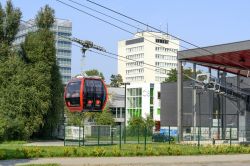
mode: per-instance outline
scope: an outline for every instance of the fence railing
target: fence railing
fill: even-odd
[[[153,132],[153,129],[141,126],[133,127],[126,127],[126,133],[121,125],[113,126],[100,125],[76,126],[71,126],[65,126],[64,134],[65,132],[64,141],[64,146],[90,146],[119,145],[120,148],[126,142],[126,144],[143,144],[146,150],[148,144],[152,145],[159,143],[172,144],[178,142],[178,133],[172,131],[174,130],[170,127],[166,128],[166,130],[158,132]],[[220,128],[206,128],[198,127],[194,129],[183,132],[183,139],[181,143],[195,144],[195,145],[199,146],[203,144],[229,144],[227,145],[236,144],[246,144],[250,143],[250,130],[239,130],[236,128],[227,128],[223,130]]]

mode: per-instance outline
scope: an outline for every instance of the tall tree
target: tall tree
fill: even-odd
[[[28,56],[29,60],[35,62],[34,67],[38,69],[40,75],[44,75],[43,79],[46,80],[45,86],[46,86],[49,95],[47,99],[48,103],[48,108],[46,113],[44,117],[44,122],[45,124],[42,133],[45,133],[49,128],[51,132],[57,126],[60,116],[63,115],[64,108],[63,93],[63,87],[60,74],[59,69],[56,62],[55,37],[53,33],[50,29],[53,25],[54,21],[55,21],[54,10],[47,5],[39,11],[37,15],[35,20],[38,31],[29,35],[25,43],[27,46],[26,52]]]
[[[10,47],[12,43],[15,38],[16,34],[17,34],[20,23],[20,19],[22,14],[19,8],[14,8],[14,7],[11,1],[12,0],[8,0],[6,4],[5,10],[4,8],[3,10],[1,3],[0,6],[0,60],[2,60],[9,56]]]
[[[105,79],[105,78],[102,72],[101,72],[96,69],[91,69],[93,70],[88,70],[84,72],[89,76],[98,76],[102,78],[104,81]]]
[[[111,81],[110,86],[113,87],[120,87],[122,82],[123,82],[122,76],[120,74],[116,75],[113,75],[112,73],[110,80]]]

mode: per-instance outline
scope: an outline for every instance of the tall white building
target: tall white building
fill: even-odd
[[[133,39],[118,41],[118,55],[128,58],[126,59],[119,56],[118,65],[118,74],[122,74],[121,75],[124,81],[129,82],[138,82],[155,83],[159,83],[165,80],[167,76],[167,71],[173,68],[177,68],[177,52],[179,49],[179,40],[175,39],[170,36],[158,32],[144,31],[136,33]],[[146,63],[151,65],[151,66],[144,64]],[[160,68],[152,67],[156,66]]]
[[[167,78],[167,73],[169,70],[177,67],[177,52],[179,49],[179,41],[167,35],[157,32],[143,31],[145,32],[139,32],[135,34],[133,39],[118,41],[118,52],[119,56],[118,65],[118,74],[121,74],[124,81],[130,83],[126,89],[126,125],[131,117],[140,116],[144,118],[148,116],[152,117],[154,121],[159,122],[160,120],[160,110],[161,112],[160,103],[160,83]]]
[[[54,24],[52,28],[51,28],[55,35],[56,39],[56,44],[55,42],[56,49],[56,53],[57,61],[62,78],[62,80],[63,84],[67,84],[67,83],[71,78],[71,53],[72,55],[71,49],[71,45],[72,47],[71,41],[68,40],[60,36],[62,36],[71,37],[72,33],[72,22],[68,20],[60,19],[56,19]],[[19,28],[19,31],[16,36],[15,40],[13,44],[15,45],[19,45],[21,43],[25,41],[26,36],[29,32],[33,32],[37,30],[37,28],[33,19],[26,22],[27,23],[22,23]]]

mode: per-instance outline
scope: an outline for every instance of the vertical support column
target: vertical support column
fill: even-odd
[[[183,137],[182,128],[182,123],[183,107],[183,77],[182,62],[179,60],[178,59],[177,66],[177,118],[178,134],[178,142],[181,142]]]
[[[209,101],[208,99],[209,103],[209,136],[210,140],[212,135],[211,134],[211,128],[213,121],[213,104],[214,98],[213,93],[208,93],[209,97]],[[212,76],[212,72],[210,67],[209,66],[208,71],[211,78]]]
[[[196,95],[196,90],[195,81],[193,81],[193,92],[192,94],[193,98],[192,103],[193,101],[192,105],[193,109],[193,126],[194,140],[196,140],[197,130],[196,132],[197,123],[197,119],[196,104],[197,104],[196,97],[197,93]],[[196,65],[197,64],[193,63],[193,79],[196,80]]]
[[[246,117],[245,112],[242,112],[241,109],[241,100],[239,97],[237,100],[238,116],[238,138],[239,142],[243,142],[247,139],[245,139],[246,133],[246,126],[245,128],[246,122]],[[240,86],[240,77],[241,76],[237,75],[237,91],[239,94]]]
[[[221,120],[221,108],[220,104],[221,106],[220,99],[220,95],[218,92],[217,97],[217,107],[218,105],[217,110],[217,130],[218,128],[217,135],[217,139],[221,139],[220,133],[221,129],[221,125],[220,122],[221,124],[220,118]],[[217,76],[219,84],[221,85],[220,75],[220,71],[218,69],[217,74]]]

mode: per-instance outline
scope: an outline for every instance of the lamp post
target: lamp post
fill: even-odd
[[[123,82],[122,84],[121,82],[121,85],[125,85],[125,95],[124,104],[125,110],[124,123],[124,145],[126,142],[126,86],[131,84],[127,82]]]

